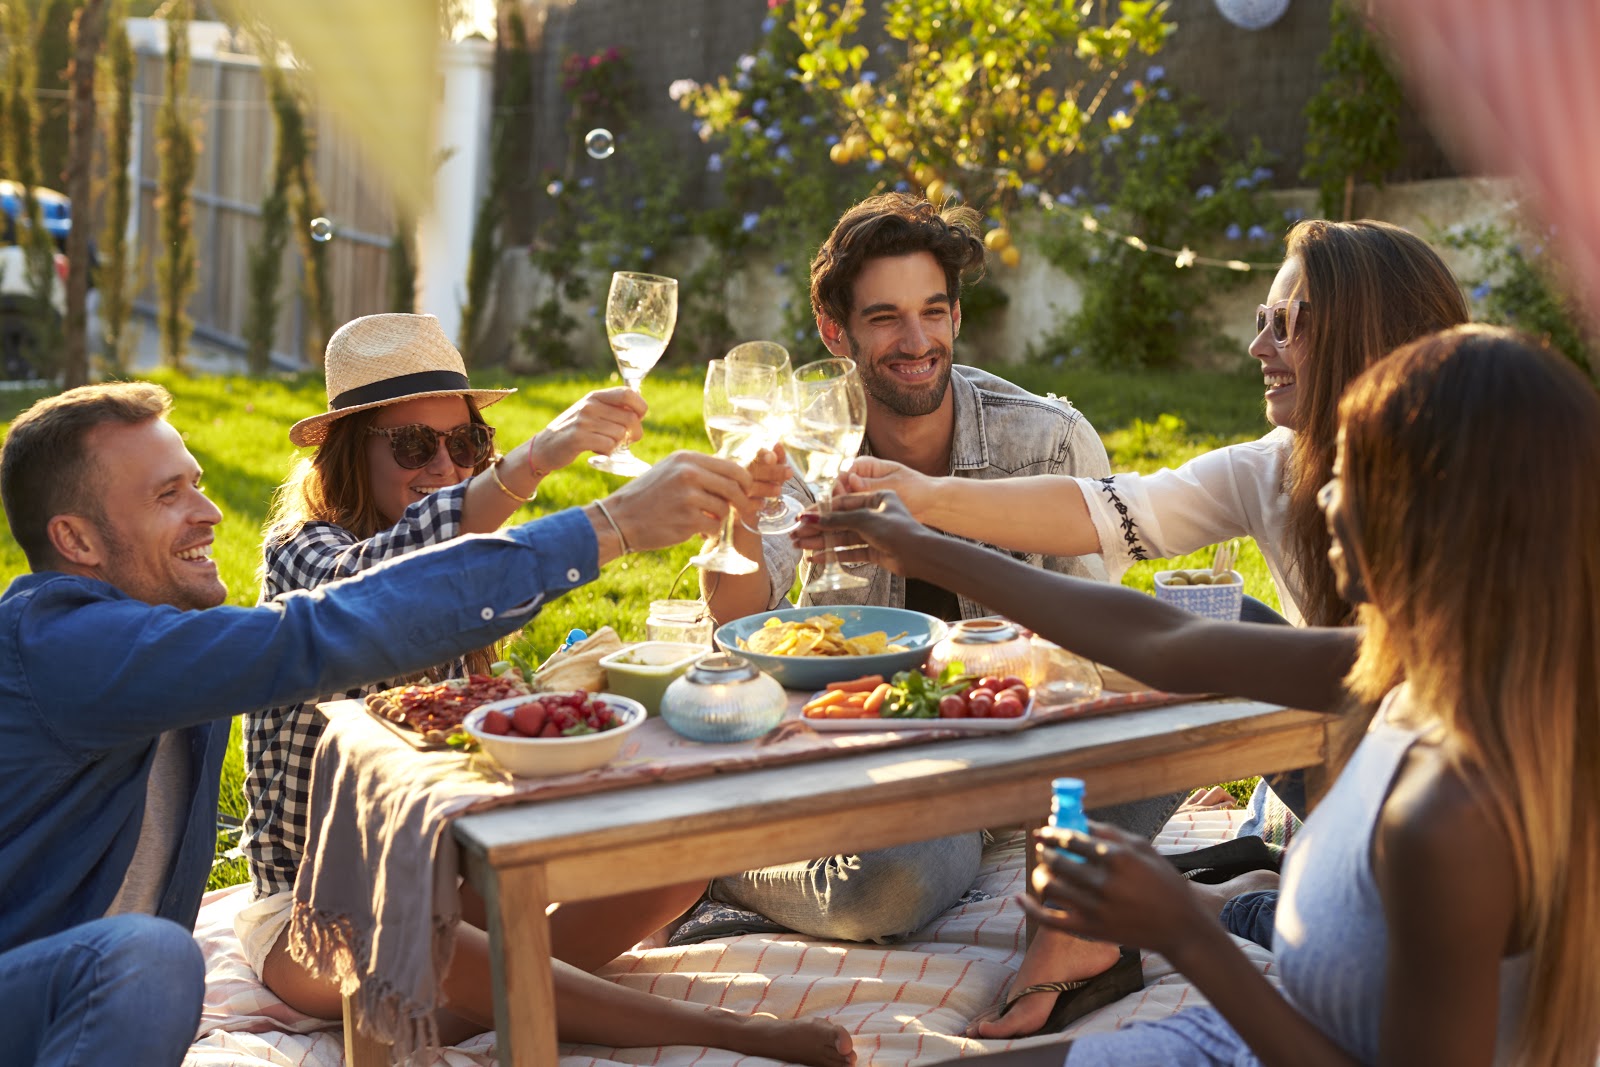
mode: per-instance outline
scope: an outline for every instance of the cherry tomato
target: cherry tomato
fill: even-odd
[[[969,716],[973,718],[985,718],[990,717],[992,708],[994,704],[994,699],[992,695],[976,690],[967,700]]]
[[[1015,676],[1007,676],[999,680],[995,688],[997,691],[1025,686],[1021,679]]]
[[[971,690],[966,694],[969,700],[981,696],[986,697],[992,700],[996,694],[996,690],[992,687],[983,685],[979,685]]]
[[[1003,687],[1000,679],[994,676],[983,676],[978,679],[975,687],[986,689],[993,691]]]
[[[997,699],[1001,696],[1008,694],[1014,695],[1025,708],[1030,698],[1030,693],[1027,686],[1020,684],[1008,687],[996,694]]]
[[[1000,718],[1017,718],[1023,714],[1024,706],[1011,692],[1005,692],[996,698],[989,717]]]
[[[968,703],[962,696],[955,694],[949,694],[940,698],[939,705],[939,713],[941,718],[965,718],[968,714]]]

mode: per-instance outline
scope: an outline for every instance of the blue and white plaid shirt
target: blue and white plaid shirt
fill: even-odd
[[[247,810],[240,844],[247,858],[256,898],[292,889],[308,832],[308,802],[313,756],[325,722],[313,701],[246,714],[244,726]],[[269,529],[264,548],[266,572],[260,602],[269,602],[287,591],[311,589],[365,571],[380,563],[455,538],[461,531],[461,517],[467,481],[434,493],[408,507],[400,523],[363,541],[336,524],[312,521],[287,538]],[[378,681],[344,695],[353,698],[390,687],[390,681]],[[446,671],[453,677],[465,668],[462,660],[455,660]]]

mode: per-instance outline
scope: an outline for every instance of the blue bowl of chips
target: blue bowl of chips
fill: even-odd
[[[878,674],[888,680],[893,673],[923,665],[933,645],[945,636],[947,625],[935,617],[904,609],[873,606],[826,605],[802,608],[789,608],[748,616],[718,627],[714,638],[719,648],[742,655],[787,688],[810,691],[826,688],[830,683]]]

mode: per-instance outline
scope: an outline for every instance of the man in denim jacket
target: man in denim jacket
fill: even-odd
[[[684,502],[708,497],[749,510],[749,475],[731,463],[688,453],[669,458],[604,502],[567,510],[508,530],[421,550],[355,578],[251,609],[222,606],[226,591],[210,558],[218,510],[200,489],[200,468],[166,418],[171,398],[157,385],[131,383],[79,388],[38,402],[14,422],[0,453],[0,490],[10,528],[32,568],[0,596],[0,999],[0,1048],[6,1065],[73,1063],[177,1064],[195,1036],[203,993],[203,964],[191,934],[213,853],[219,775],[232,715],[409,674],[500,639],[526,622],[545,599],[594,579],[602,563],[630,548],[653,549],[716,530],[721,518]]]
[[[981,271],[985,253],[976,212],[959,206],[938,213],[925,200],[894,192],[868,199],[844,214],[811,265],[812,302],[820,335],[832,355],[855,359],[869,400],[863,453],[902,463],[929,474],[995,478],[1047,473],[1098,477],[1110,474],[1106,451],[1087,419],[1064,399],[1038,397],[986,371],[952,363],[961,316],[961,279]],[[976,878],[981,852],[981,835],[965,834],[857,855],[827,857],[717,879],[712,898],[754,911],[805,934],[848,940],[889,940],[916,930],[955,903]],[[787,535],[758,536],[740,528],[735,542],[741,553],[764,564],[752,575],[706,574],[702,582],[713,615],[722,622],[782,606],[797,574],[807,580],[811,570]],[[990,614],[982,605],[925,582],[909,582],[875,566],[856,569],[868,585],[819,595],[802,593],[799,604],[870,604],[909,608],[950,620]],[[1029,563],[1063,573],[1106,579],[1099,557],[1029,557]],[[1095,974],[1116,958],[1114,945],[1107,959],[1086,960],[1084,974]],[[784,492],[810,502],[811,492],[796,478]]]

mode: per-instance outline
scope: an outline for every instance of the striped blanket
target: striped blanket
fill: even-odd
[[[1110,1030],[1129,1020],[1159,1018],[1200,1001],[1192,987],[1157,956],[1145,956],[1146,989],[1079,1021],[1065,1033],[1017,1041],[975,1041],[960,1036],[969,1019],[1000,999],[1024,951],[1024,916],[1015,898],[1023,889],[1024,861],[1021,835],[1010,835],[988,848],[979,878],[964,900],[917,935],[892,946],[824,942],[794,934],[751,934],[676,948],[653,949],[625,954],[601,972],[609,979],[660,995],[744,1011],[764,1011],[783,1017],[822,1014],[852,1031],[860,1065],[909,1065],[1067,1039],[1076,1034]],[[200,1034],[184,1064],[191,1067],[337,1067],[342,1063],[342,1033],[337,1027],[298,1015],[262,987],[244,960],[232,931],[232,917],[248,896],[246,886],[209,895],[196,929],[208,962],[207,996]],[[565,1044],[561,1067],[611,1067],[625,1063],[660,1067],[755,1067],[772,1062],[722,1051],[683,1047],[618,1049]],[[1244,812],[1204,811],[1176,816],[1155,842],[1162,851],[1185,851],[1231,837]],[[463,1045],[416,1059],[413,1067],[486,1067],[494,1062],[493,1034],[484,1034]],[[1246,943],[1245,952],[1270,975],[1271,955]]]

